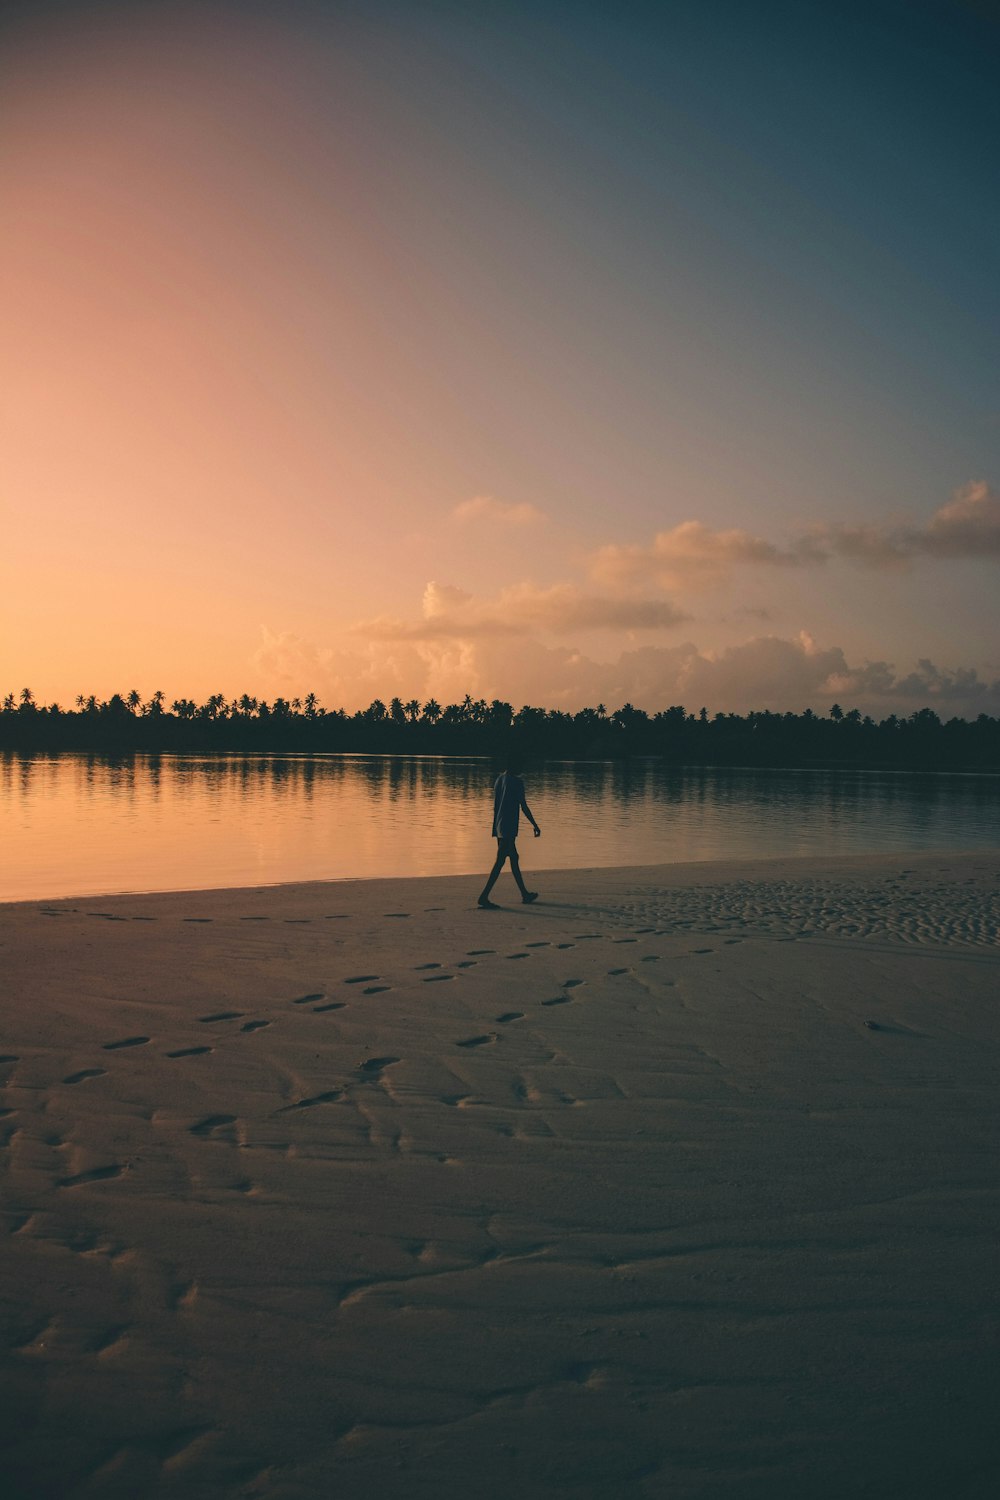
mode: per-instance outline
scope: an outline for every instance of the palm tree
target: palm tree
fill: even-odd
[[[311,692],[306,695],[304,702],[305,716],[312,720],[317,714],[318,699],[315,693]]]
[[[134,715],[142,703],[141,695],[137,689],[134,688],[127,693],[125,701],[130,711]]]
[[[442,712],[441,705],[434,699],[432,698],[423,705],[423,718],[431,723],[435,723],[440,719]]]
[[[404,705],[404,709],[408,718],[411,723],[415,723],[419,717],[420,711],[420,704],[418,699],[410,699]]]

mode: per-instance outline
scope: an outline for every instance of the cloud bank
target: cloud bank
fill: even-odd
[[[718,530],[692,519],[657,534],[647,546],[607,544],[590,557],[590,573],[595,580],[619,588],[637,584],[653,584],[670,589],[697,588],[715,583],[737,567],[792,568],[820,567],[835,558],[877,569],[907,568],[915,559],[1000,559],[1000,495],[983,481],[972,481],[961,488],[922,525],[900,525],[822,523],[780,545],[740,529]]]
[[[253,660],[258,679],[265,679],[268,692],[292,696],[315,690],[327,707],[358,708],[377,697],[386,702],[392,696],[457,702],[466,694],[572,710],[603,701],[610,709],[628,701],[651,712],[679,702],[690,711],[800,711],[807,706],[824,714],[835,700],[879,717],[891,712],[903,715],[928,704],[944,716],[1000,715],[1000,681],[985,681],[973,667],[944,667],[924,658],[903,670],[887,660],[850,661],[841,647],[819,645],[805,632],[789,638],[764,634],[717,652],[701,650],[693,643],[639,646],[605,662],[564,645],[547,646],[535,638],[517,644],[504,637],[346,640],[340,647],[318,647],[291,634],[266,631]]]
[[[480,599],[457,587],[431,581],[424,590],[421,618],[414,621],[385,616],[356,623],[350,633],[379,641],[428,641],[448,638],[473,639],[490,636],[522,636],[539,631],[557,634],[608,629],[631,632],[671,628],[689,618],[668,601],[652,599],[625,599],[588,594],[571,584],[557,584],[544,589],[528,583],[512,585],[491,599]]]

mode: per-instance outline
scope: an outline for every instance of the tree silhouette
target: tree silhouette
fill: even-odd
[[[266,702],[246,693],[231,701],[218,692],[199,704],[189,698],[176,698],[168,712],[160,689],[137,714],[141,701],[136,689],[99,701],[95,695],[76,694],[74,710],[64,712],[56,702],[40,708],[29,688],[7,693],[0,708],[0,750],[116,752],[356,752],[506,755],[513,742],[522,757],[593,758],[662,757],[673,764],[732,766],[842,766],[997,771],[1000,767],[1000,721],[981,712],[972,724],[956,717],[944,722],[930,705],[914,710],[905,720],[892,713],[879,723],[856,707],[845,712],[838,703],[822,718],[809,708],[799,714],[756,709],[745,715],[702,710],[696,715],[675,704],[652,714],[627,702],[609,716],[604,703],[572,713],[524,704],[515,714],[511,704],[464,695],[457,704],[392,698],[389,709],[378,697],[363,711],[321,710],[315,694]]]

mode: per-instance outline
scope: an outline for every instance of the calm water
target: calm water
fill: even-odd
[[[484,872],[491,862],[492,766],[487,760],[385,757],[138,756],[116,761],[78,755],[21,757],[0,756],[0,901],[130,891],[258,885],[292,881]],[[634,864],[744,857],[1000,847],[1000,776],[680,769],[643,762],[544,763],[527,773],[528,798],[544,833],[540,842],[521,836],[525,869]]]

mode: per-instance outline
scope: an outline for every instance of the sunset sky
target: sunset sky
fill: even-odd
[[[6,6],[0,26],[0,285],[3,289],[0,687],[71,705],[78,693],[318,695],[326,706],[471,694],[556,706],[825,709],[835,700],[875,713],[1000,714],[1000,392],[998,384],[1000,25],[988,0],[663,0],[657,4],[492,1],[61,4]]]

